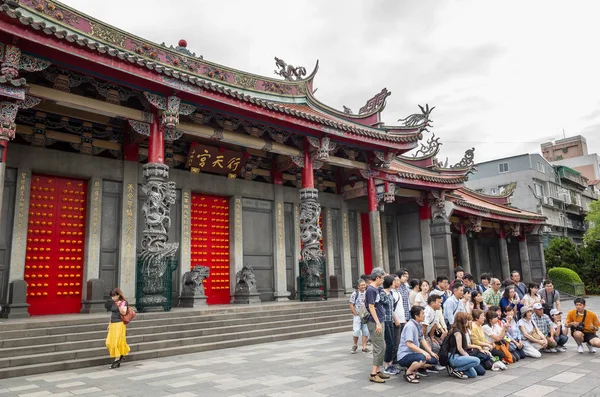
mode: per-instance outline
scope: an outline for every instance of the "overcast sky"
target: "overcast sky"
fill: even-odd
[[[540,151],[539,143],[554,139],[579,134],[586,136],[590,153],[600,151],[600,22],[600,1],[502,1],[466,0],[462,1],[416,0],[359,1],[351,0],[268,1],[264,0],[174,0],[169,2],[153,0],[64,0],[66,4],[122,29],[155,42],[175,45],[182,38],[186,39],[190,50],[213,62],[262,75],[273,76],[275,55],[296,66],[305,66],[309,74],[318,58],[321,66],[315,81],[319,100],[338,109],[345,105],[356,111],[385,86],[391,91],[382,119],[388,124],[396,124],[398,119],[418,111],[417,103],[437,106],[432,115],[435,133],[443,143],[440,159],[449,158],[451,163],[458,162],[467,148],[476,147],[476,161]]]

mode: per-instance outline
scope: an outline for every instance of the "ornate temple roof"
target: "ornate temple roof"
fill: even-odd
[[[277,73],[285,80],[256,75],[213,63],[190,52],[182,39],[177,47],[156,44],[111,26],[56,1],[50,2],[43,0],[21,0],[16,7],[9,6],[10,2],[3,3],[1,11],[10,17],[45,34],[107,56],[117,58],[143,69],[148,69],[157,73],[157,82],[193,94],[198,94],[198,88],[234,98],[263,108],[322,125],[322,132],[351,139],[366,139],[372,143],[379,141],[393,144],[402,151],[412,148],[422,136],[421,132],[427,125],[427,120],[422,118],[405,125],[390,127],[380,127],[379,115],[385,106],[385,100],[390,93],[385,89],[367,102],[358,115],[340,112],[323,104],[314,97],[312,87],[314,77],[318,69],[318,61],[312,73],[307,76],[305,68],[289,65],[279,58],[275,58],[276,64],[280,69]],[[414,143],[408,148],[405,143]]]
[[[480,216],[495,219],[502,221],[541,224],[545,223],[546,217],[542,215],[535,213],[496,203],[490,200],[482,195],[464,187],[456,190],[451,194],[446,196],[457,206],[457,210],[472,215]]]
[[[440,144],[435,135],[419,148],[413,158],[401,154],[418,147],[424,131],[431,126],[430,114],[433,109],[428,106],[420,107],[420,112],[398,120],[399,125],[387,126],[381,121],[381,113],[391,92],[384,88],[367,101],[356,113],[346,107],[341,111],[322,103],[314,96],[313,81],[319,68],[318,61],[309,75],[304,67],[295,67],[276,57],[277,74],[284,79],[256,75],[213,63],[189,51],[183,39],[176,47],[153,43],[104,23],[56,1],[38,0],[3,0],[0,8],[0,30],[52,50],[52,61],[70,63],[60,58],[63,52],[102,65],[136,77],[139,85],[145,86],[145,81],[152,81],[151,87],[162,87],[163,93],[175,91],[191,95],[183,100],[201,100],[241,108],[248,112],[281,120],[316,131],[318,135],[359,147],[368,147],[371,151],[367,163],[380,164],[369,171],[379,179],[430,189],[440,189],[455,192],[448,195],[463,212],[481,214],[502,219],[519,219],[532,223],[543,223],[544,216],[508,207],[492,197],[484,197],[464,188],[464,182],[473,170],[473,149],[468,150],[461,162],[450,166],[438,162],[436,158]],[[363,171],[371,166],[363,164]]]

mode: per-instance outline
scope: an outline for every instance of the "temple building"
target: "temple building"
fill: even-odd
[[[197,267],[208,304],[230,303],[236,294],[237,275],[249,270],[261,301],[297,299],[308,274],[323,281],[326,296],[340,297],[351,292],[358,277],[379,265],[392,272],[406,266],[414,277],[450,276],[457,265],[476,275],[489,270],[504,278],[514,269],[521,271],[524,280],[540,280],[545,270],[540,232],[546,217],[511,207],[507,197],[477,193],[464,186],[474,168],[472,148],[458,164],[443,164],[436,159],[442,143],[430,133],[432,108],[424,106],[412,115],[400,114],[398,125],[386,125],[381,119],[390,92],[383,88],[357,111],[335,109],[316,99],[313,84],[319,65],[310,72],[275,57],[278,77],[259,76],[210,62],[188,50],[184,39],[175,46],[159,45],[113,27],[58,2],[43,0],[3,0],[0,10],[0,159],[1,216],[0,245],[0,302],[7,317],[96,311],[113,287],[120,287],[132,302],[161,303],[164,282],[173,287],[169,296],[175,306],[182,301],[184,276]]]

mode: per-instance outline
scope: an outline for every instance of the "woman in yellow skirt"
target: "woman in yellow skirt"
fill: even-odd
[[[109,369],[119,368],[123,357],[128,355],[130,348],[127,344],[126,339],[126,326],[122,321],[121,314],[126,315],[128,304],[122,292],[118,287],[109,292],[113,302],[111,309],[111,316],[110,323],[108,327],[108,334],[106,340],[106,345],[110,355],[110,357],[115,359]]]

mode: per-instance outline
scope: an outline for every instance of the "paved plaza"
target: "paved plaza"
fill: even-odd
[[[410,385],[399,376],[393,377],[384,384],[370,383],[367,378],[371,363],[371,355],[363,353],[350,354],[351,336],[350,332],[323,336],[171,357],[149,361],[125,362],[119,370],[107,370],[108,366],[0,380],[0,396],[38,397],[95,396],[142,396],[146,397],[163,396],[191,397],[196,396],[242,397],[263,396],[291,397],[298,396],[413,396],[419,393],[426,395],[463,396],[484,394],[488,397],[503,396],[600,396],[600,351],[595,354],[578,354],[573,343],[569,341],[567,353],[544,354],[542,359],[526,359],[512,365],[504,372],[491,372],[474,380],[458,380],[441,373],[421,380],[421,385]],[[600,298],[588,299],[588,309],[600,308]],[[564,309],[572,307],[572,302],[563,302]]]

